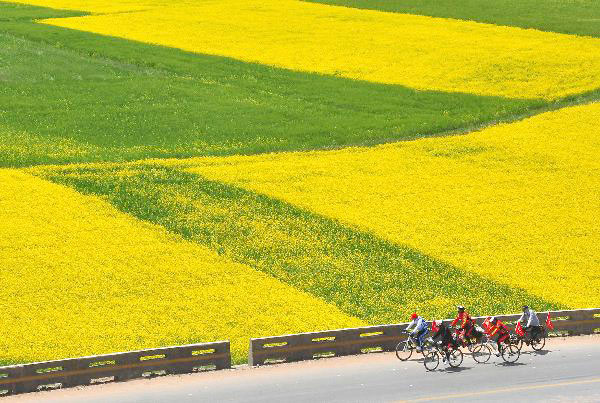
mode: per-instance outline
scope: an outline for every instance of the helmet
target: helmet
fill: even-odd
[[[524,312],[528,310],[530,308],[526,305],[525,304],[522,308]]]
[[[460,312],[463,312],[465,309],[465,307],[461,305],[457,306],[457,310]]]
[[[411,320],[413,320],[417,318],[418,318],[418,317],[417,313],[413,313],[411,316]]]

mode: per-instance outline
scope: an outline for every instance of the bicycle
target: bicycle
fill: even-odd
[[[418,346],[416,341],[410,336],[410,332],[402,332],[408,335],[407,339],[400,341],[396,346],[395,350],[397,358],[402,361],[407,361],[412,356],[413,352]]]
[[[519,360],[520,354],[520,349],[518,346],[518,340],[516,335],[510,334],[509,338],[499,345],[499,353],[504,361],[510,364],[514,363]]]
[[[488,362],[491,357],[492,353],[492,349],[489,345],[488,340],[474,345],[471,351],[472,358],[478,363],[484,363]]]
[[[434,371],[439,366],[440,358],[441,357],[443,362],[446,362],[446,358],[448,363],[451,367],[455,368],[461,365],[463,361],[463,355],[462,351],[458,348],[448,347],[448,352],[444,351],[439,344],[434,344],[430,350],[424,350],[424,365],[427,371]]]
[[[484,329],[477,325],[476,324],[474,330],[473,328],[472,336],[462,343],[467,344],[467,348],[471,355],[474,360],[478,363],[484,363],[488,362],[491,357],[492,353],[492,349],[489,344],[489,340],[487,335]]]
[[[485,352],[490,348],[482,347],[481,346],[487,343],[488,339],[483,328],[479,327],[478,325],[474,325],[474,327],[471,332],[471,337],[466,337],[460,336],[460,328],[455,328],[455,336],[460,342],[462,347],[466,347],[468,351],[472,354],[474,353],[475,349],[479,352]],[[475,359],[478,362],[487,362],[489,359],[489,355],[485,361],[479,361]],[[491,356],[491,351],[489,351],[489,352]]]
[[[524,344],[532,347],[533,350],[538,351],[542,350],[544,348],[546,341],[546,331],[545,327],[540,325],[541,326],[537,326],[537,333],[535,338],[531,337],[531,333],[525,333],[524,336],[517,336],[517,344],[520,351]],[[531,329],[533,332],[534,328]]]

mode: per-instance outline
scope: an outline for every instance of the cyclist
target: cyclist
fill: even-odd
[[[465,307],[460,304],[457,308],[458,313],[456,317],[451,324],[452,327],[459,325],[458,335],[465,341],[472,336],[472,331],[473,333],[475,323],[469,314],[465,311]]]
[[[497,337],[496,340],[498,352],[495,356],[500,356],[502,349],[501,343],[506,341],[510,337],[510,333],[508,328],[496,317],[492,317],[490,321],[490,325],[488,329],[488,334],[490,338]]]
[[[432,338],[434,341],[442,346],[442,349],[445,353],[445,361],[449,360],[450,348],[458,348],[458,344],[455,338],[453,337],[451,329],[445,324],[441,320],[435,323],[438,327],[438,331],[433,334]]]
[[[540,325],[539,320],[535,311],[526,305],[522,306],[523,313],[518,322],[525,323],[527,324],[522,328],[527,334],[528,332],[532,340],[536,338],[538,334],[540,329]]]
[[[410,335],[412,339],[417,341],[418,346],[417,347],[417,352],[422,352],[424,340],[429,328],[425,319],[415,313],[411,314],[411,321],[406,329],[407,333],[409,331],[414,327]]]

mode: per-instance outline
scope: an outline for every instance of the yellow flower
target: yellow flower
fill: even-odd
[[[246,356],[249,338],[271,335],[362,325],[361,321],[343,314],[335,307],[297,290],[247,266],[233,262],[199,245],[185,241],[160,227],[141,222],[118,211],[99,198],[82,195],[68,188],[50,183],[17,170],[0,170],[0,259],[2,263],[0,296],[5,308],[0,318],[0,361],[33,361],[189,343],[232,339],[232,353],[238,362]]]
[[[598,306],[600,302],[600,248],[600,196],[600,139],[598,125],[600,121],[600,102],[546,113],[515,123],[495,126],[464,136],[425,139],[370,148],[353,148],[336,151],[322,151],[188,160],[186,164],[196,163],[196,167],[189,169],[210,179],[227,182],[286,201],[372,232],[386,239],[413,247],[427,254],[499,282],[523,289],[546,300],[572,307]]]
[[[49,19],[43,23],[173,47],[195,52],[217,55],[301,71],[321,73],[374,82],[402,85],[421,90],[435,90],[521,98],[554,99],[600,88],[600,39],[456,20],[330,6],[293,0],[242,0],[183,2],[88,1],[32,0],[27,3],[56,7],[76,8],[105,14],[81,17]],[[120,13],[114,11],[141,9],[145,11]]]

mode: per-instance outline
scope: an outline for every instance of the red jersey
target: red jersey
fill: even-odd
[[[499,319],[495,325],[493,324],[489,327],[488,332],[489,336],[494,336],[497,334],[502,335],[509,334],[509,330]]]
[[[455,318],[451,324],[451,326],[456,326],[457,323],[460,323],[460,327],[463,329],[472,325],[472,319],[469,314],[465,311],[461,312],[459,312],[457,317]]]

